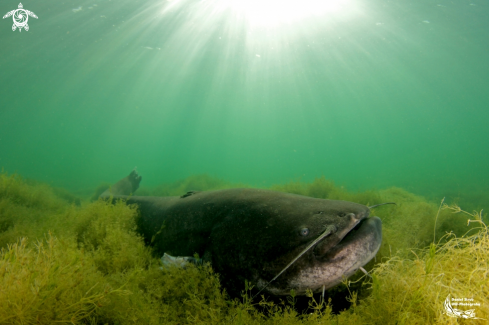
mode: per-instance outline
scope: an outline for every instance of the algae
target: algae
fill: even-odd
[[[218,190],[222,189],[244,187],[250,187],[245,184],[237,183],[231,183],[221,179],[204,174],[200,175],[195,175],[168,184],[164,183],[152,188],[144,187],[138,190],[138,195],[157,196],[180,196],[190,191]]]
[[[306,306],[301,308],[299,298],[294,295],[276,300],[263,296],[252,299],[252,284],[243,284],[242,299],[230,299],[219,283],[219,277],[208,264],[161,270],[159,260],[145,244],[136,229],[138,209],[121,201],[112,204],[102,201],[89,202],[88,198],[77,205],[69,193],[54,189],[45,184],[27,182],[17,175],[9,175],[3,172],[0,176],[0,324],[52,324],[56,322],[74,324],[223,324],[435,324],[451,324],[460,323],[485,324],[489,318],[489,306],[485,299],[489,294],[489,238],[483,211],[465,212],[456,205],[432,202],[399,188],[352,193],[322,177],[310,183],[296,182],[274,186],[272,189],[323,198],[348,200],[371,205],[393,200],[398,205],[379,207],[372,212],[383,220],[384,240],[378,256],[367,267],[372,278],[359,273],[327,293],[326,299],[309,293]],[[237,185],[202,176],[146,190],[152,196],[158,191],[174,195],[191,190],[227,188]],[[481,305],[474,307],[477,319],[452,318],[447,315],[444,303],[448,296],[473,299]]]

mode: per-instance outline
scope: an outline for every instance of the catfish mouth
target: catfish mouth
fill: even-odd
[[[370,218],[366,218],[362,220],[351,230],[347,234],[340,242],[337,246],[345,246],[352,242],[358,241],[359,240],[367,235],[371,234],[373,232],[381,231],[381,227],[377,228],[377,219],[380,223],[380,219],[377,217],[372,217]]]
[[[381,221],[378,217],[374,217],[364,218],[353,227],[335,246],[331,247],[328,251],[321,255],[315,255],[316,259],[320,261],[333,260],[344,251],[352,247],[354,249],[361,247],[368,250],[370,254],[367,255],[375,255],[380,246],[382,235]],[[367,263],[372,257],[365,256],[366,261],[362,265]]]

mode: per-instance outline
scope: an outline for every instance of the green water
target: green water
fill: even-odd
[[[267,186],[296,179],[309,181],[322,175],[352,190],[398,186],[439,200],[444,196],[468,202],[471,206],[486,207],[489,197],[489,132],[487,127],[489,118],[488,2],[482,1],[420,1],[324,1],[337,6],[292,18],[284,14],[284,5],[265,12],[264,2],[253,10],[232,2],[202,1],[70,1],[27,1],[22,4],[40,18],[28,18],[29,31],[12,31],[12,17],[2,19],[0,26],[0,164],[6,171],[71,189],[96,187],[101,181],[115,182],[137,165],[146,186],[204,173],[255,186]],[[0,3],[2,15],[19,6],[14,0]],[[292,12],[303,10],[299,0]],[[263,8],[265,17],[256,16]]]

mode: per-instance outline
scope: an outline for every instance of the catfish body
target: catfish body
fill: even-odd
[[[211,263],[215,271],[220,274],[223,285],[230,291],[239,292],[243,288],[245,280],[249,280],[259,289],[263,289],[273,295],[288,295],[293,288],[299,296],[311,288],[315,292],[335,286],[373,258],[379,249],[382,236],[380,219],[376,217],[369,218],[369,208],[352,202],[320,199],[260,189],[242,188],[203,192],[190,192],[180,197],[113,196],[126,199],[128,204],[137,204],[140,210],[139,229],[146,241],[160,254],[166,253],[175,256],[192,256],[196,253]],[[302,256],[272,283],[267,283],[327,229],[333,231]],[[112,190],[118,190],[117,183]]]

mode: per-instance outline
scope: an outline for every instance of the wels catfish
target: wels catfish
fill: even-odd
[[[211,264],[214,270],[220,274],[222,284],[231,292],[241,292],[245,280],[249,280],[259,290],[274,295],[289,295],[292,289],[299,295],[304,295],[307,289],[319,292],[337,285],[345,278],[350,276],[376,256],[382,241],[382,223],[378,217],[369,217],[370,207],[352,202],[314,198],[268,190],[244,188],[199,192],[189,192],[179,197],[162,197],[132,196],[139,186],[141,178],[134,169],[130,174],[102,194],[102,198],[124,199],[129,204],[138,204],[140,213],[138,226],[147,243],[153,246],[157,253],[167,256],[187,257],[186,260],[193,260],[192,256],[196,253]]]

